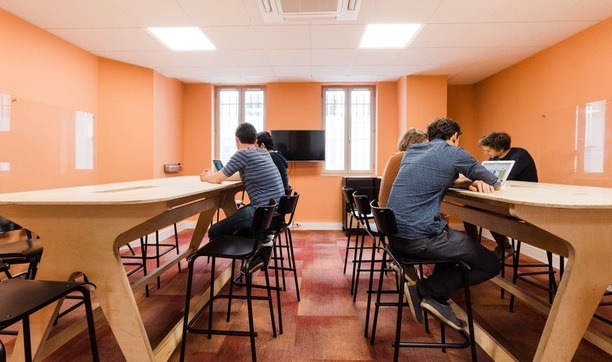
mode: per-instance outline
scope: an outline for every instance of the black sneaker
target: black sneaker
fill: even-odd
[[[270,247],[274,245],[274,240],[275,236],[273,235],[267,235],[263,242],[262,243],[262,247]]]
[[[450,305],[441,303],[436,300],[432,298],[425,298],[421,303],[421,307],[427,310],[433,315],[449,326],[457,330],[463,330],[467,325],[467,323],[456,316]]]
[[[406,295],[412,316],[419,323],[423,323],[423,312],[421,307],[422,299],[419,295],[417,289],[417,284],[411,284],[407,283]]]

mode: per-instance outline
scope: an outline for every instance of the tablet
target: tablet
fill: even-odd
[[[223,164],[221,160],[213,160],[213,164],[216,170],[216,171],[220,171],[223,167]]]
[[[485,168],[494,174],[498,179],[502,183],[506,181],[515,162],[514,160],[496,160],[492,161],[484,161],[482,164]]]

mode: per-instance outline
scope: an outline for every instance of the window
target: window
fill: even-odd
[[[374,169],[374,127],[372,107],[374,103],[374,92],[373,87],[355,86],[357,87],[324,87],[323,92],[324,123],[326,138],[326,153],[325,170],[330,172],[347,173],[372,173]]]
[[[258,132],[265,130],[265,92],[263,88],[257,88],[251,87],[247,88],[235,87],[218,87],[217,91],[216,104],[217,102],[216,115],[216,133],[217,157],[224,162],[228,161],[232,154],[236,151],[235,134],[236,127],[241,123],[247,122],[252,124],[256,128]]]

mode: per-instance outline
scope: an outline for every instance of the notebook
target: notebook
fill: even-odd
[[[216,170],[216,171],[220,171],[223,167],[223,164],[221,160],[213,160],[213,164]]]
[[[497,160],[493,161],[484,161],[482,164],[485,168],[494,174],[498,179],[502,183],[506,181],[510,172],[514,165],[515,161],[511,160]]]

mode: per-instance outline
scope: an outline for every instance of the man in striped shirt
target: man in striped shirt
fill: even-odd
[[[278,203],[280,199],[285,193],[280,174],[269,153],[266,149],[257,147],[256,142],[257,131],[254,126],[248,123],[241,123],[235,131],[237,150],[221,170],[213,173],[208,169],[199,174],[202,181],[217,183],[227,180],[234,179],[233,175],[237,173],[243,183],[249,198],[250,204],[243,206],[234,214],[212,225],[209,230],[209,238],[213,239],[221,235],[233,235],[238,229],[250,229],[256,207],[267,206],[271,198]]]

